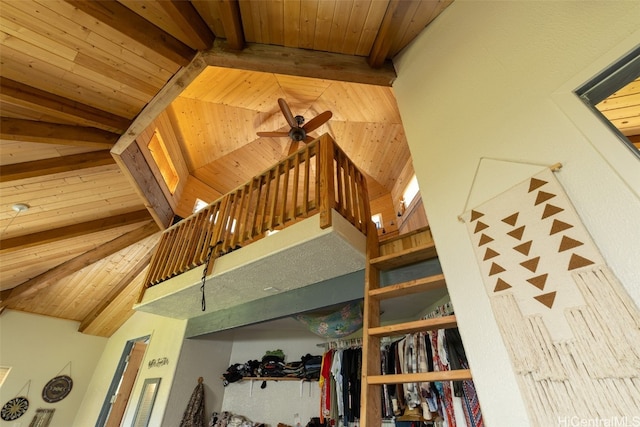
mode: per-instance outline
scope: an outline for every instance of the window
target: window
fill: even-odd
[[[408,207],[419,192],[419,188],[416,175],[414,175],[409,182],[403,193],[402,204],[403,202],[404,207]]]
[[[381,229],[383,224],[383,222],[381,213],[377,213],[371,217],[372,221],[376,226],[377,229]]]
[[[206,202],[198,198],[196,198],[196,203],[195,201],[194,207],[192,213],[197,213],[208,205]]]
[[[174,193],[179,181],[179,177],[163,140],[158,130],[156,129],[148,145],[151,154],[171,194]]]
[[[636,156],[640,158],[640,46],[632,51],[579,88],[575,92],[585,104],[613,130],[619,138]]]

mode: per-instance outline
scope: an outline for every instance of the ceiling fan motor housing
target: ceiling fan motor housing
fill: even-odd
[[[290,129],[289,134],[288,134],[291,139],[295,141],[301,141],[305,140],[306,136],[306,131],[301,127],[295,127]]]

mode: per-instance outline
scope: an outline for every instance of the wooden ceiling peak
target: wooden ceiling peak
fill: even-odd
[[[144,268],[154,237],[140,238],[168,225],[176,212],[188,216],[197,197],[210,201],[281,159],[291,146],[287,138],[257,138],[256,130],[272,131],[287,126],[277,106],[277,98],[285,98],[295,113],[310,119],[325,110],[333,111],[332,119],[312,134],[330,133],[364,171],[376,197],[391,201],[389,189],[406,177],[391,178],[392,173],[406,174],[409,155],[391,88],[396,75],[390,60],[451,2],[447,0],[213,0],[169,1],[147,0],[21,0],[2,4],[0,59],[3,68],[0,80],[0,187],[4,204],[0,204],[2,307],[80,321],[83,332],[109,336],[131,315],[138,278],[134,274]],[[164,188],[143,141],[153,130],[158,127],[181,179],[173,194]],[[191,83],[217,68],[217,75],[206,88]],[[33,208],[17,217],[10,203],[28,202]],[[130,274],[113,272],[126,265]],[[380,159],[394,159],[382,168]]]

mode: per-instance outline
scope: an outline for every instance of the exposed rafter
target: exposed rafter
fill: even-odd
[[[0,117],[0,138],[7,140],[44,143],[109,149],[115,144],[120,135],[95,128],[68,125],[2,117]]]
[[[149,223],[137,229],[123,235],[63,263],[13,288],[7,293],[3,292],[3,300],[0,304],[0,306],[10,306],[12,301],[20,297],[25,297],[34,293],[45,287],[50,283],[60,280],[81,269],[90,265],[143,239],[150,236],[158,231],[157,225],[153,222]]]
[[[5,78],[0,76],[0,87],[2,87],[0,94],[0,101],[29,108],[42,113],[50,114],[67,119],[80,119],[89,123],[88,125],[115,131],[124,131],[128,126],[131,120],[95,108],[85,104],[52,94],[30,86]]]
[[[123,153],[114,156],[120,167],[130,180],[135,189],[145,202],[145,205],[158,225],[163,229],[169,226],[174,215],[173,209],[163,193],[162,189],[140,149],[137,144],[131,143]]]
[[[391,0],[388,5],[387,10],[371,51],[367,60],[369,65],[374,68],[378,68],[384,65],[386,59],[389,53],[395,37],[401,29],[401,24],[405,15],[408,11],[410,2],[401,0]]]
[[[245,41],[239,4],[237,0],[222,0],[217,4],[219,5],[222,23],[224,29],[228,48],[238,50],[244,49]]]
[[[119,280],[117,284],[113,285],[108,295],[101,301],[99,305],[92,310],[82,321],[78,329],[79,332],[83,332],[91,327],[92,322],[94,322],[108,307],[128,286],[130,283],[148,267],[151,256],[151,250],[146,255],[139,259],[133,267],[128,270],[124,277]]]
[[[115,162],[109,150],[99,151],[46,159],[29,162],[17,163],[5,165],[0,170],[0,182],[7,182],[24,179],[71,171],[114,164]]]
[[[223,67],[324,79],[384,86],[391,86],[396,77],[395,71],[390,63],[386,62],[376,69],[371,69],[364,58],[355,56],[260,44],[249,44],[241,51],[229,49],[221,41],[215,40],[213,49],[202,54],[209,65]]]
[[[0,243],[0,253],[5,253],[23,249],[39,245],[63,240],[85,235],[118,227],[153,220],[147,210],[140,210],[123,214],[103,218],[96,220],[44,231],[28,235],[19,236],[14,238],[2,240]]]
[[[186,34],[189,38],[189,45],[195,49],[200,50],[204,50],[208,49],[212,46],[215,36],[202,18],[195,9],[190,1],[160,1],[159,4],[176,22]]]
[[[101,22],[117,30],[179,65],[186,66],[195,55],[196,51],[132,11],[122,4],[115,0],[90,1],[76,0],[64,0],[80,10],[92,16]]]

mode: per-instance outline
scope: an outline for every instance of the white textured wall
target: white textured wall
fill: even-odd
[[[89,385],[94,369],[107,342],[104,338],[77,333],[79,322],[56,319],[10,310],[6,310],[0,317],[0,365],[11,367],[11,372],[0,389],[0,405],[3,406],[12,398],[23,395],[29,399],[29,409],[23,416],[12,422],[0,421],[2,427],[28,427],[38,408],[54,408],[55,412],[49,427],[66,427],[71,426]],[[72,390],[66,398],[54,404],[45,402],[42,398],[43,387],[56,375],[69,375],[73,381]]]
[[[399,73],[394,88],[405,127],[424,202],[472,368],[487,426],[523,426],[529,423],[510,363],[492,314],[465,226],[456,219],[469,199],[468,208],[493,196],[509,183],[523,179],[539,168],[522,164],[487,160],[481,162],[477,184],[471,185],[481,157],[549,165],[560,161],[564,165],[558,177],[609,265],[640,307],[640,271],[637,264],[640,254],[640,162],[624,149],[611,133],[574,100],[570,91],[640,42],[640,2],[532,1],[489,2],[457,0],[394,62]]]
[[[192,339],[184,340],[174,379],[163,420],[162,426],[171,427],[180,425],[185,409],[197,383],[198,376],[203,378],[205,401],[205,410],[208,422],[211,412],[221,410],[225,391],[220,377],[229,365],[229,361],[233,344],[232,332],[221,332],[208,338]]]
[[[254,381],[252,390],[250,380],[230,384],[226,387],[222,409],[238,415],[242,415],[255,422],[260,422],[275,426],[279,423],[294,425],[294,414],[298,412],[303,426],[313,417],[318,417],[320,401],[319,387],[317,382],[305,382],[301,387],[301,382],[297,381],[287,382],[283,381],[277,382],[269,381],[265,389],[260,389],[261,381]],[[325,341],[321,338],[303,330],[288,330],[284,329],[266,330],[241,330],[236,331],[231,358],[231,363],[244,363],[251,359],[260,360],[267,350],[281,349],[285,353],[287,362],[299,360],[306,354],[321,355],[325,349],[316,345]]]
[[[83,427],[94,426],[98,417],[107,392],[127,341],[150,335],[150,341],[123,419],[123,425],[128,426],[132,423],[145,378],[162,378],[158,390],[150,421],[150,426],[160,426],[163,418],[176,369],[184,336],[186,321],[167,318],[141,312],[136,312],[116,333],[111,336],[97,365],[89,387],[73,424],[66,424],[65,426]],[[149,367],[148,362],[153,359],[165,358],[170,362],[163,367]]]

